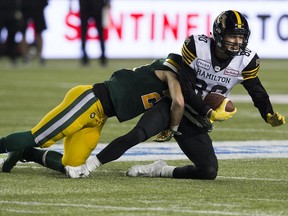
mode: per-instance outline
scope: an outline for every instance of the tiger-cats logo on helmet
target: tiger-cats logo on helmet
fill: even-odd
[[[217,18],[217,23],[221,23],[222,27],[222,29],[225,29],[226,27],[226,22],[227,16],[225,12],[222,12]],[[218,33],[221,33],[221,29],[218,28]]]

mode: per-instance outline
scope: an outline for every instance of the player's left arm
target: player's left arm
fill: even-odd
[[[263,119],[273,127],[279,126],[283,124],[285,124],[285,117],[276,112],[274,112],[269,96],[267,92],[263,86],[258,76],[258,74],[260,66],[259,58],[257,53],[248,65],[243,71],[242,73],[244,80],[242,84],[247,91],[248,93],[251,97],[254,103],[254,106],[257,107]]]

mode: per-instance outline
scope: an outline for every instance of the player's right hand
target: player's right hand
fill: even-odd
[[[215,121],[224,121],[232,117],[237,111],[236,107],[234,110],[235,111],[229,112],[225,111],[225,109],[226,105],[229,100],[228,98],[225,98],[218,108],[215,110],[211,110],[210,115],[210,117],[209,117],[212,122]]]

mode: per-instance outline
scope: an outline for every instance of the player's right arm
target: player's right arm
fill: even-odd
[[[176,74],[170,71],[162,70],[155,70],[155,75],[156,73],[157,77],[163,81],[167,82],[171,99],[172,99],[171,108],[170,107],[171,112],[170,119],[170,129],[173,131],[177,131],[179,125],[181,121],[184,111],[184,99],[181,88],[178,78]]]

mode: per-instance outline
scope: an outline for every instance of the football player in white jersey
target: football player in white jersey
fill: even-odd
[[[221,13],[215,20],[213,26],[213,37],[209,37],[204,35],[192,35],[185,40],[182,48],[183,64],[181,72],[181,83],[182,89],[186,103],[190,102],[188,107],[192,108],[200,114],[204,116],[210,113],[210,107],[205,104],[203,100],[196,100],[193,92],[195,88],[197,96],[203,97],[210,92],[218,92],[227,96],[236,84],[242,84],[252,98],[255,107],[257,107],[263,119],[273,127],[285,124],[285,118],[273,110],[268,94],[262,85],[258,77],[259,65],[260,64],[258,55],[247,48],[250,32],[247,20],[241,13],[233,10],[229,10]],[[168,166],[165,161],[157,161],[151,164],[145,165],[137,165],[130,168],[127,172],[128,176],[170,177],[177,178],[200,179],[216,179],[218,170],[218,163],[211,140],[207,132],[201,128],[194,125],[187,117],[183,117],[179,129],[182,135],[174,137],[182,150],[194,164],[181,167]],[[158,141],[166,140],[170,138],[169,134],[162,133],[157,137]]]

